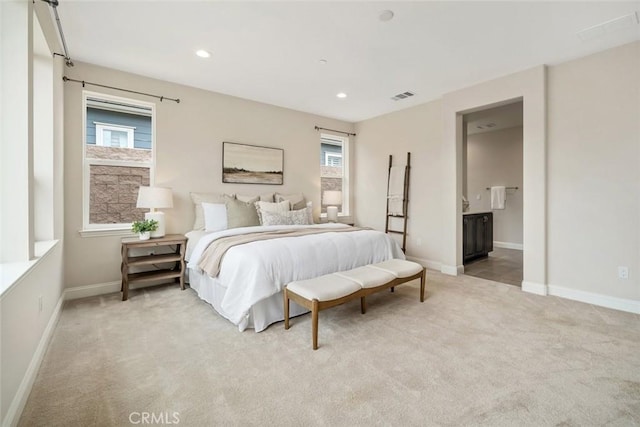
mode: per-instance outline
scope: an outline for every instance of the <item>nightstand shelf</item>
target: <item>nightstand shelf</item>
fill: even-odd
[[[177,262],[181,261],[181,254],[161,254],[157,255],[153,255],[134,257],[130,257],[128,264],[130,266],[144,265],[157,264],[171,262]]]
[[[128,282],[131,283],[151,281],[171,279],[179,278],[182,276],[182,272],[178,270],[164,269],[159,269],[157,270],[144,272],[134,273],[130,273],[128,276]]]
[[[186,248],[186,236],[174,234],[158,238],[154,238],[147,240],[140,240],[136,238],[131,238],[123,239],[121,248],[122,260],[121,268],[122,276],[122,284],[121,288],[123,301],[128,299],[129,283],[136,283],[156,281],[174,280],[179,283],[182,290],[185,290],[184,281],[184,277],[185,265],[184,256]],[[161,246],[170,247],[176,246],[172,253],[167,253],[137,256],[130,256],[129,254],[131,249],[147,248],[148,249]],[[152,266],[157,268],[155,270],[132,273],[128,269],[137,266]],[[175,263],[172,268],[157,267],[157,265]]]

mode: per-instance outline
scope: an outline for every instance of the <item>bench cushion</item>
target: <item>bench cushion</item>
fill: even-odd
[[[334,273],[334,274],[351,280],[357,283],[363,288],[373,288],[384,284],[390,282],[397,277],[386,271],[379,269],[371,268],[367,266],[363,266],[351,270]]]
[[[326,275],[310,279],[292,282],[287,285],[287,289],[296,294],[308,300],[329,301],[344,297],[360,290],[361,286],[352,280],[333,274]]]
[[[403,278],[414,275],[418,273],[423,271],[423,266],[417,263],[405,260],[397,259],[392,259],[374,264],[372,264],[368,267],[377,268],[390,273],[394,275],[394,277]]]

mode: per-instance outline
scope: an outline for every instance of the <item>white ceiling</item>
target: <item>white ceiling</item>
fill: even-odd
[[[426,102],[453,90],[542,64],[554,64],[640,39],[640,25],[633,25],[582,41],[575,32],[639,10],[640,2],[335,2],[313,1],[289,2],[95,1],[61,0],[58,9],[72,59],[91,63],[244,98],[354,122]],[[405,91],[415,92],[415,97],[393,102],[390,97]],[[379,13],[391,9],[396,16],[389,22],[379,21]],[[210,59],[202,59],[193,54],[198,48],[213,52]],[[346,92],[347,99],[337,99],[337,92]]]

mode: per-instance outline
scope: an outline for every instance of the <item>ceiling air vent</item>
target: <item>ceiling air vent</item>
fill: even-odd
[[[577,32],[577,36],[583,41],[603,37],[608,34],[613,32],[631,27],[640,23],[640,19],[637,12],[635,12],[595,25]]]
[[[410,97],[416,95],[413,93],[408,91],[396,95],[390,98],[393,99],[391,100],[397,101]]]

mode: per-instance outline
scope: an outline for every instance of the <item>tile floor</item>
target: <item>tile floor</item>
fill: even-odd
[[[465,265],[465,274],[476,277],[513,285],[520,286],[523,278],[523,251],[512,249],[498,248],[494,248],[487,258],[478,259]]]

